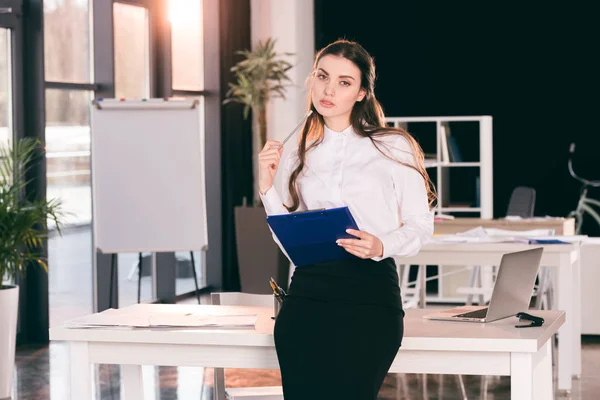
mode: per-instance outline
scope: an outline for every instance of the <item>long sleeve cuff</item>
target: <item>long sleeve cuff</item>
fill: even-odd
[[[380,239],[383,244],[383,256],[373,258],[376,262],[392,256],[409,256],[416,255],[422,245],[421,241],[421,237],[413,232],[408,231],[401,228],[381,236]]]
[[[269,215],[287,214],[289,213],[287,209],[284,205],[276,189],[272,186],[264,195],[259,192],[261,200],[265,209],[266,214]]]
[[[421,221],[407,221],[404,226],[390,232],[379,237],[383,245],[383,256],[371,258],[375,261],[380,261],[386,258],[394,256],[405,257],[415,256],[423,246],[429,241],[433,234],[433,216],[418,219]]]

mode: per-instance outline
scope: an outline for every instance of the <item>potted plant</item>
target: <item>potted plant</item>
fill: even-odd
[[[286,83],[292,83],[287,73],[293,66],[281,57],[294,55],[291,53],[278,53],[274,50],[276,39],[269,38],[265,42],[259,41],[253,51],[245,50],[236,52],[244,57],[230,69],[234,74],[234,82],[229,82],[229,89],[223,104],[234,102],[244,104],[243,110],[244,118],[248,119],[250,109],[253,116],[253,134],[256,140],[252,143],[258,147],[253,149],[253,174],[255,179],[254,190],[254,204],[260,204],[257,182],[258,164],[258,153],[262,150],[267,140],[267,105],[270,99],[274,97],[286,98]]]
[[[56,229],[60,234],[61,203],[57,200],[28,200],[24,195],[27,182],[26,175],[37,159],[42,150],[39,140],[27,138],[16,142],[14,148],[10,142],[0,144],[0,398],[11,397],[11,386],[13,378],[17,323],[19,290],[18,286],[9,283],[22,274],[29,264],[35,264],[47,271],[47,265],[40,255],[40,249],[47,234],[47,221],[50,220],[56,224]]]
[[[286,98],[286,86],[292,82],[287,73],[293,66],[283,58],[294,53],[277,53],[275,49],[276,39],[269,38],[265,41],[259,41],[253,50],[237,51],[243,58],[231,68],[234,78],[225,97],[224,104],[234,102],[243,104],[244,119],[248,119],[251,110],[253,119],[253,157],[254,197],[251,205],[261,206],[258,188],[258,154],[267,142],[267,105],[270,99],[275,97]],[[235,208],[235,220],[238,261],[242,291],[252,293],[269,293],[268,279],[272,276],[283,283],[287,281],[288,261],[273,240],[265,220],[265,215],[263,207],[247,207],[245,201],[243,206]]]

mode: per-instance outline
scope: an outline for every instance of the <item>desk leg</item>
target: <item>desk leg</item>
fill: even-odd
[[[426,308],[426,265],[419,265],[418,270],[419,277],[421,288],[420,286],[419,297],[419,308]]]
[[[550,340],[544,344],[544,346],[536,353],[511,353],[511,399],[550,400],[554,398],[553,394],[552,363],[550,349]]]
[[[224,368],[214,368],[214,400],[226,400],[225,393],[225,388],[224,383],[225,379],[224,374]]]
[[[535,366],[534,377],[534,394],[536,399],[553,399],[554,397],[553,375],[552,366],[552,354],[551,349],[553,338],[550,338],[538,352],[536,356],[537,365]]]
[[[572,386],[572,380],[574,360],[573,351],[575,344],[575,331],[576,327],[575,320],[577,314],[574,308],[574,292],[573,287],[574,283],[573,279],[574,273],[569,254],[561,257],[558,273],[557,292],[557,309],[566,311],[566,317],[565,322],[559,330],[558,337],[558,390],[570,393]]]
[[[573,343],[574,346],[573,351],[573,375],[578,378],[580,378],[582,373],[582,357],[581,352],[582,348],[581,341],[582,324],[581,305],[581,271],[580,252],[581,246],[578,247],[577,254],[577,260],[572,265],[574,287],[573,288],[574,298],[573,296],[574,308],[574,335],[575,335]]]
[[[89,360],[89,348],[87,342],[70,342],[70,391],[71,399],[75,400],[82,399],[92,399],[92,393],[91,364]]]
[[[125,400],[144,400],[143,389],[142,369],[141,365],[121,365],[121,372],[123,383],[124,392],[124,396],[123,396]]]

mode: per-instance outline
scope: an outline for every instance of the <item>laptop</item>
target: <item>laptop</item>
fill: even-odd
[[[539,269],[543,247],[528,250],[503,254],[490,301],[488,306],[462,306],[425,315],[423,318],[435,320],[442,320],[476,322],[489,322],[513,316],[520,312],[527,312],[529,307],[537,274]]]

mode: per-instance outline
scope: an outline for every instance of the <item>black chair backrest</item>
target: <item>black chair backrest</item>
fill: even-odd
[[[535,188],[521,186],[515,188],[512,193],[510,198],[506,216],[518,216],[524,218],[534,217],[534,211],[536,195]]]

